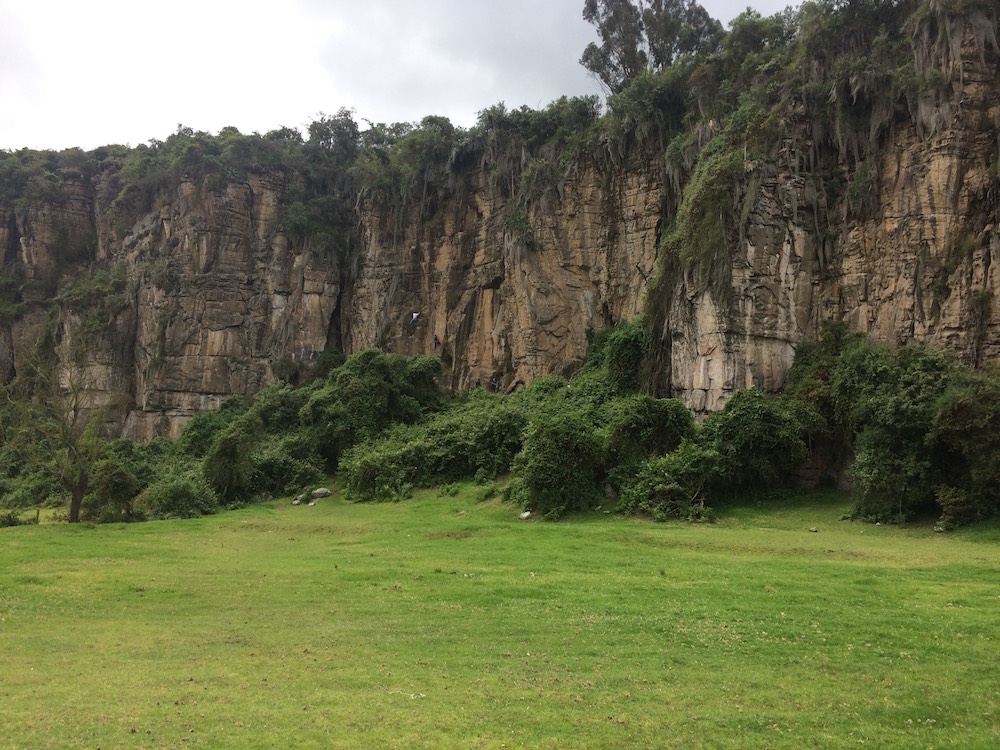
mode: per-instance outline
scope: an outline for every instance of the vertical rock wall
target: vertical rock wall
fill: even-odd
[[[52,341],[66,363],[71,332],[85,313],[78,301],[54,315],[49,299],[81,270],[73,253],[87,253],[101,269],[126,268],[125,301],[94,326],[84,363],[97,403],[117,407],[117,428],[131,437],[176,436],[187,419],[232,394],[253,394],[283,371],[312,360],[329,345],[351,352],[372,346],[404,354],[436,354],[445,361],[448,386],[457,390],[495,379],[507,390],[546,374],[571,374],[583,364],[589,333],[635,317],[645,309],[647,294],[659,295],[652,327],[661,348],[658,393],[682,397],[696,412],[719,408],[733,388],[781,388],[798,344],[828,320],[840,320],[888,345],[915,343],[953,351],[976,365],[1000,355],[1000,182],[997,175],[1000,90],[995,52],[955,67],[952,94],[927,123],[896,126],[879,152],[875,184],[864,207],[851,206],[843,195],[830,203],[821,182],[854,177],[846,165],[835,161],[805,170],[805,155],[816,148],[794,124],[776,163],[747,162],[737,191],[745,204],[728,232],[730,263],[724,285],[704,284],[674,262],[653,289],[658,247],[677,198],[664,182],[660,155],[633,154],[623,163],[593,155],[583,157],[531,202],[499,193],[481,169],[463,173],[447,197],[425,213],[368,200],[358,207],[361,247],[347,258],[326,258],[280,231],[279,204],[285,185],[262,175],[219,191],[186,180],[157,198],[156,208],[123,234],[113,228],[114,169],[108,168],[90,183],[68,180],[52,195],[19,210],[5,206],[0,228],[4,268],[21,274],[23,305],[0,325],[0,369],[8,378],[26,365],[38,341]]]
[[[438,352],[446,362],[451,387],[461,389],[497,377],[506,389],[546,373],[571,374],[583,364],[589,331],[602,329],[639,315],[648,279],[654,274],[662,196],[659,172],[655,165],[638,163],[628,169],[604,170],[591,166],[573,168],[526,211],[490,190],[481,171],[472,173],[458,195],[425,220],[409,222],[395,238],[383,217],[391,213],[382,205],[369,206],[363,215],[364,245],[358,276],[351,293],[349,351],[374,346],[405,354]],[[518,211],[526,222],[513,228],[508,217]]]

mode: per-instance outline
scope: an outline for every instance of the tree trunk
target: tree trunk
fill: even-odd
[[[80,520],[80,513],[82,502],[88,486],[88,475],[83,471],[71,488],[71,500],[69,514],[69,523],[78,523]]]

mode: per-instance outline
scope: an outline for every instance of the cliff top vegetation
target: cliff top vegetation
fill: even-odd
[[[875,154],[896,121],[913,120],[928,134],[943,126],[939,106],[969,71],[962,44],[971,39],[981,60],[998,52],[997,7],[989,0],[818,0],[766,17],[748,8],[725,30],[693,0],[658,0],[646,4],[623,0],[586,0],[582,15],[595,26],[599,40],[585,49],[580,62],[604,83],[609,93],[605,114],[597,97],[561,98],[541,110],[509,109],[500,103],[481,111],[476,125],[465,130],[434,114],[417,123],[358,123],[350,109],[319,117],[302,132],[285,126],[265,133],[243,134],[230,126],[213,135],[182,126],[166,138],[131,148],[112,144],[89,152],[0,151],[0,205],[20,212],[39,202],[60,200],[60,187],[66,180],[90,184],[100,177],[123,232],[169,188],[184,179],[221,187],[255,173],[284,183],[288,231],[321,234],[332,248],[345,249],[346,240],[338,235],[357,200],[384,200],[405,210],[428,211],[471,170],[482,170],[509,195],[527,203],[563,180],[569,162],[584,157],[621,161],[638,150],[658,152],[675,188],[676,204],[682,203],[683,187],[696,178],[702,150],[718,140],[712,150],[739,151],[743,160],[772,159],[789,139],[801,142],[801,170],[812,171],[830,157],[853,172]],[[854,203],[863,203],[866,185],[856,185]]]

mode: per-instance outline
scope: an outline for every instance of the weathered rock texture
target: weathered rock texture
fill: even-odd
[[[309,361],[330,345],[351,352],[373,346],[405,354],[438,354],[445,362],[449,387],[460,390],[495,377],[507,389],[546,373],[571,374],[586,356],[587,334],[639,315],[656,268],[662,224],[676,198],[662,175],[660,156],[633,154],[623,162],[584,156],[552,188],[525,208],[496,192],[483,171],[471,171],[434,210],[399,223],[388,207],[371,200],[358,206],[361,248],[347,260],[319,257],[278,229],[281,186],[261,176],[220,191],[186,181],[158,197],[157,210],[144,216],[122,239],[112,226],[113,174],[100,174],[89,183],[65,181],[58,198],[7,211],[0,228],[4,264],[24,267],[23,312],[0,329],[0,367],[8,376],[24,367],[40,337],[50,335],[64,347],[83,312],[51,318],[47,304],[65,267],[59,253],[82,247],[104,267],[125,266],[127,302],[108,312],[89,340],[84,364],[99,403],[121,404],[119,428],[130,437],[175,436],[191,414],[217,405],[226,395],[255,393],[291,362]],[[789,138],[776,164],[746,163],[742,188],[746,209],[730,233],[731,276],[721,290],[680,272],[656,286],[667,297],[666,315],[654,321],[663,363],[654,390],[681,397],[696,411],[716,409],[736,387],[780,388],[799,342],[815,334],[823,320],[840,320],[886,344],[916,343],[957,351],[966,362],[978,364],[1000,352],[1000,272],[1000,185],[997,174],[1000,103],[996,54],[971,57],[956,75],[955,95],[934,116],[934,127],[897,126],[875,170],[880,177],[866,209],[852,209],[843,197],[832,209],[821,200],[816,182],[802,167],[809,138]]]
[[[1000,270],[994,263],[1000,256],[1000,183],[997,178],[1000,105],[995,54],[981,62],[967,45],[963,69],[955,71],[953,100],[941,106],[930,134],[919,122],[894,130],[875,170],[881,180],[872,188],[873,205],[859,216],[844,198],[826,219],[815,182],[798,169],[811,143],[788,140],[777,167],[749,162],[745,168],[750,210],[740,231],[731,237],[731,284],[719,295],[682,276],[671,291],[671,305],[660,335],[670,346],[668,380],[660,385],[698,410],[716,410],[732,389],[755,386],[773,390],[781,387],[799,341],[815,335],[822,321],[845,321],[851,330],[867,333],[874,341],[892,346],[914,343],[958,352],[967,364],[977,365],[1000,354],[1000,305],[990,304],[1000,293]]]
[[[487,187],[482,172],[472,172],[460,195],[437,211],[428,221],[410,223],[395,242],[376,204],[364,212],[364,252],[351,297],[349,350],[375,345],[406,354],[437,352],[446,360],[451,388],[465,388],[496,377],[505,389],[543,374],[572,374],[584,362],[588,330],[599,330],[640,314],[648,278],[654,273],[662,196],[659,171],[652,165],[637,163],[630,168],[606,170],[589,165],[573,169],[527,213],[531,230],[511,230],[508,219],[514,209]]]
[[[117,241],[107,219],[111,213],[92,192],[89,212],[78,186],[65,185],[60,215],[44,203],[12,221],[1,238],[11,263],[16,252],[29,275],[24,288],[44,287],[57,264],[51,252],[53,227],[65,228],[70,238],[96,234],[98,262],[127,267],[127,302],[112,320],[97,320],[99,333],[89,338],[85,366],[89,388],[106,396],[96,400],[97,405],[119,404],[120,430],[133,437],[176,436],[190,415],[217,406],[226,395],[255,393],[274,378],[274,365],[282,360],[309,360],[326,348],[329,338],[340,341],[330,324],[340,298],[339,270],[334,262],[310,255],[275,229],[279,190],[262,178],[215,193],[189,182],[182,183],[157,211],[142,218],[123,241]],[[35,351],[35,343],[52,323],[47,304],[32,304],[29,290],[23,315],[8,326],[2,360],[19,372]],[[70,342],[81,321],[70,314],[55,320],[54,341]],[[60,351],[62,361],[67,362],[70,354]]]

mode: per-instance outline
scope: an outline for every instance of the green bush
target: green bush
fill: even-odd
[[[275,382],[265,388],[254,396],[252,411],[260,417],[263,429],[270,434],[279,434],[297,430],[299,426],[299,413],[308,400],[311,392],[304,388],[294,388],[285,382]]]
[[[350,497],[357,500],[375,500],[396,499],[409,491],[409,487],[479,477],[484,481],[508,470],[515,456],[521,449],[526,420],[521,411],[506,403],[503,398],[483,393],[449,411],[435,415],[422,425],[398,425],[378,440],[359,444],[346,451],[341,460],[340,469]]]
[[[257,468],[254,461],[254,450],[263,434],[263,424],[259,415],[252,410],[234,419],[220,432],[216,434],[211,448],[205,456],[202,466],[204,478],[221,499],[227,502],[235,502],[247,500],[253,485],[253,478]]]
[[[640,464],[636,471],[624,482],[619,501],[619,510],[627,514],[647,515],[658,521],[674,518],[686,520],[707,520],[710,516],[710,510],[706,505],[712,487],[720,483],[721,469],[719,453],[686,439],[673,453],[662,457],[652,458]]]
[[[963,370],[956,372],[934,404],[933,431],[932,439],[940,457],[940,466],[945,485],[936,492],[936,500],[941,509],[941,522],[952,526],[975,521],[994,515],[1000,510],[1000,373],[995,369],[983,370]]]
[[[536,379],[525,389],[517,391],[509,396],[511,402],[534,419],[544,416],[553,417],[568,413],[575,413],[590,422],[597,424],[601,418],[601,411],[608,402],[615,398],[616,392],[610,381],[607,371],[603,366],[594,368],[589,366],[570,380],[555,376],[546,376]]]
[[[95,467],[105,460],[116,462],[133,475],[138,482],[140,491],[160,477],[165,465],[171,460],[174,444],[164,437],[157,437],[143,444],[129,439],[120,439],[108,441]],[[94,474],[92,470],[91,483],[94,479]]]
[[[212,488],[195,469],[178,473],[168,474],[145,489],[135,500],[135,507],[150,518],[191,518],[214,513],[219,507],[218,499]]]
[[[650,345],[649,337],[639,320],[621,324],[609,332],[605,342],[604,367],[607,371],[610,382],[616,394],[621,395],[634,393],[639,390],[641,379],[641,368]]]
[[[853,338],[839,355],[831,380],[833,403],[837,422],[842,425],[851,440],[864,428],[873,408],[879,403],[879,390],[896,379],[890,351],[871,343],[866,337]]]
[[[402,500],[409,496],[413,486],[413,477],[417,470],[417,462],[413,457],[413,443],[389,437],[375,442],[358,444],[344,452],[341,461],[341,472],[348,498],[355,501],[368,501],[381,502]]]
[[[677,448],[683,439],[694,437],[695,425],[691,411],[678,399],[656,399],[642,395],[634,395],[609,402],[602,410],[601,416],[607,441],[607,456],[609,465],[631,464],[653,455],[663,455]]]
[[[142,520],[142,516],[134,506],[134,501],[143,488],[138,478],[124,463],[113,458],[106,458],[99,461],[92,467],[88,493],[85,497],[81,509],[81,519],[101,523]]]
[[[575,413],[545,418],[530,424],[526,435],[523,448],[514,461],[513,470],[515,477],[508,497],[551,520],[570,512],[586,510],[601,501],[600,485],[604,471],[604,446],[601,438],[592,425]]]
[[[0,492],[2,492],[2,506],[9,508],[25,508],[61,504],[65,499],[65,491],[58,481],[54,472],[40,469],[33,470],[25,469],[12,476],[0,479]]]
[[[984,516],[983,509],[980,502],[964,489],[940,485],[935,490],[935,499],[941,511],[939,523],[942,527],[949,529],[965,524],[981,520]]]
[[[421,474],[430,478],[453,481],[474,476],[481,470],[493,477],[508,470],[514,458],[521,449],[527,420],[521,411],[499,400],[457,411],[439,415],[428,422],[422,431],[422,441],[425,447],[422,456]]]
[[[931,507],[934,499],[937,476],[932,463],[916,443],[902,445],[890,438],[886,431],[873,426],[859,434],[856,444],[856,458],[850,470],[853,481],[852,490],[856,500],[853,516],[864,520],[902,522],[913,516],[920,509]]]
[[[320,482],[324,476],[320,468],[321,460],[306,442],[303,435],[293,434],[283,438],[272,441],[254,451],[252,461],[254,468],[250,483],[253,494],[264,494],[275,496],[292,494],[307,486]]]
[[[218,409],[203,412],[193,417],[185,426],[181,435],[176,442],[176,447],[182,454],[199,458],[204,457],[212,446],[217,434],[236,418],[250,408],[250,401],[242,397],[234,396],[223,401]]]
[[[1000,376],[994,368],[975,370],[958,366],[950,355],[910,345],[894,351],[876,345],[860,334],[847,334],[844,325],[827,325],[819,342],[800,346],[788,378],[785,401],[797,409],[796,416],[811,437],[829,441],[835,455],[853,453],[854,516],[865,519],[902,521],[924,512],[938,510],[943,525],[952,526],[992,516],[1000,507]]]
[[[349,357],[342,366],[332,371],[326,383],[312,392],[299,414],[300,421],[304,426],[316,428],[320,450],[330,469],[335,469],[344,450],[360,442],[372,439],[394,423],[412,424],[440,406],[443,398],[437,379],[442,367],[440,359],[433,357],[409,357],[366,350]]]
[[[833,377],[835,402],[849,434],[854,434],[855,461],[851,469],[854,480],[853,489],[857,502],[855,513],[859,517],[882,520],[904,520],[920,512],[936,507],[934,487],[947,483],[950,461],[933,439],[936,406],[954,372],[954,365],[946,355],[910,345],[891,353],[862,340],[844,350]]]
[[[29,525],[38,523],[37,517],[25,518],[17,511],[9,511],[5,512],[0,512],[0,528],[6,528],[24,525]]]
[[[736,391],[730,398],[722,411],[710,414],[703,423],[700,440],[702,444],[718,453],[723,485],[720,490],[735,493],[755,489],[775,487],[789,480],[807,457],[802,425],[788,405],[758,389]]]

